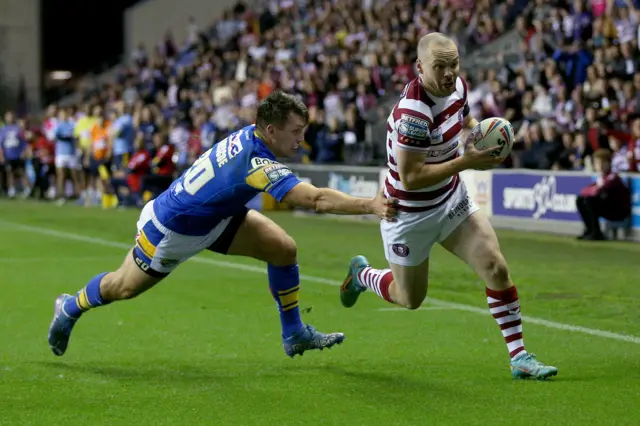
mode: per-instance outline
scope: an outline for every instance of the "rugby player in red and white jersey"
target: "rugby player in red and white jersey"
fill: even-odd
[[[50,105],[47,109],[46,114],[46,118],[43,123],[42,130],[45,136],[49,143],[54,144],[56,139],[55,135],[57,127],[58,120],[57,119],[57,109],[55,105]]]
[[[509,351],[513,377],[543,379],[557,374],[557,368],[543,364],[524,349],[518,296],[491,224],[469,197],[459,173],[467,169],[485,169],[498,165],[503,159],[492,156],[500,147],[479,151],[471,144],[465,145],[463,155],[458,155],[462,129],[473,129],[479,122],[469,114],[466,82],[459,76],[459,52],[454,42],[440,33],[432,33],[421,38],[418,47],[417,69],[420,75],[408,84],[388,118],[387,133],[388,169],[384,185],[385,196],[398,198],[398,220],[381,222],[381,232],[386,256],[390,269],[373,269],[363,255],[352,258],[349,272],[340,291],[342,305],[352,307],[361,293],[369,289],[388,302],[416,310],[423,302],[427,294],[430,250],[436,242],[471,266],[486,283],[486,293],[490,311],[500,327]]]

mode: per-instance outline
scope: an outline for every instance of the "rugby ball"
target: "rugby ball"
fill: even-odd
[[[502,146],[501,150],[495,152],[495,157],[507,157],[511,151],[515,137],[514,131],[510,122],[504,118],[496,117],[492,117],[483,120],[473,129],[469,138],[469,143],[473,143],[477,150],[482,150],[498,146]]]

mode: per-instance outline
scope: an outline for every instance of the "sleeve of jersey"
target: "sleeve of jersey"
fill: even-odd
[[[262,192],[266,192],[275,198],[280,203],[284,197],[296,185],[301,182],[291,171],[287,166],[276,162],[269,164],[260,165],[249,171],[245,180],[246,184],[253,188]]]
[[[429,147],[431,143],[431,135],[430,130],[433,122],[428,117],[417,112],[401,113],[399,118],[396,122],[396,126],[398,138],[397,143],[400,148],[413,151],[423,151]]]

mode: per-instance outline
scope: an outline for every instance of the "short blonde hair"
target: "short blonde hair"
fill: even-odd
[[[596,150],[593,155],[593,158],[602,161],[607,162],[611,162],[612,156],[612,154],[610,150],[604,149],[600,149]]]

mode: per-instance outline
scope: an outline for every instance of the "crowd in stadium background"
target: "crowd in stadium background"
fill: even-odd
[[[7,180],[2,185],[14,196],[19,186],[21,159],[29,158],[27,191],[34,184],[42,189],[34,194],[54,196],[54,190],[46,191],[58,158],[70,144],[84,153],[76,163],[61,161],[56,165],[73,169],[76,196],[93,177],[109,192],[116,185],[128,186],[134,192],[161,190],[168,179],[145,179],[156,176],[167,177],[179,173],[199,155],[230,132],[252,123],[258,102],[276,88],[297,94],[309,107],[311,119],[304,148],[295,162],[385,165],[385,120],[402,87],[416,75],[415,60],[417,39],[428,32],[441,31],[457,40],[462,60],[461,75],[468,82],[470,111],[478,119],[499,115],[511,120],[518,134],[512,155],[502,166],[536,169],[591,170],[590,156],[598,147],[612,150],[614,171],[640,171],[640,8],[633,0],[526,1],[456,0],[342,0],[264,1],[261,8],[249,8],[240,3],[220,17],[211,28],[200,28],[193,22],[185,23],[188,34],[186,45],[176,46],[170,33],[155,46],[139,46],[113,83],[91,91],[80,87],[79,103],[51,105],[42,120],[18,116],[15,127],[9,113],[0,134]],[[518,57],[497,57],[500,68],[486,70],[465,68],[465,55],[497,38],[514,27],[522,43]],[[95,191],[84,191],[83,203],[99,203]],[[111,182],[103,162],[111,169]]]

